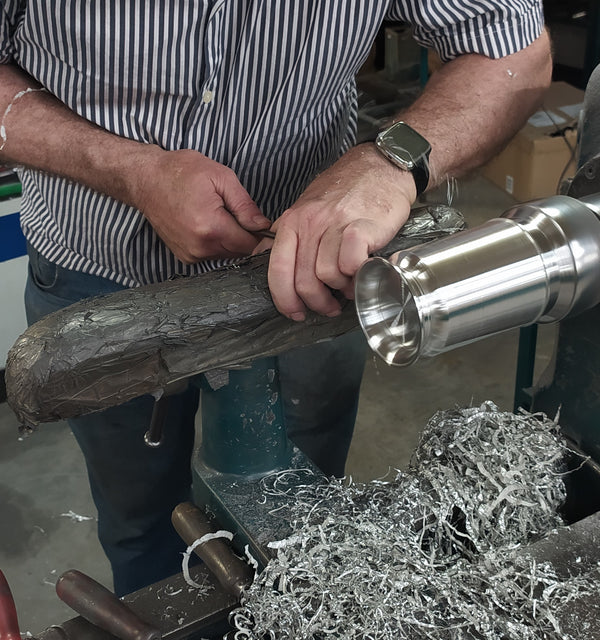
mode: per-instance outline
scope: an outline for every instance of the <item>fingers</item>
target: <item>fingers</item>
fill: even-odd
[[[339,303],[332,295],[327,286],[316,277],[314,266],[316,257],[315,252],[310,252],[310,244],[304,252],[299,244],[299,237],[293,230],[285,227],[279,229],[272,250],[269,263],[269,285],[275,305],[282,314],[296,321],[305,320],[307,307],[323,315],[331,317],[337,316],[342,311]]]
[[[297,294],[307,307],[325,316],[334,317],[341,313],[341,307],[339,301],[334,298],[329,287],[331,282],[340,283],[339,275],[332,277],[330,281],[325,281],[318,276],[317,265],[321,251],[321,244],[308,246],[303,250],[299,251],[296,261],[295,288]],[[336,269],[333,267],[326,270],[332,274],[336,273]]]
[[[221,202],[208,197],[203,211],[191,210],[188,218],[182,219],[177,227],[166,228],[170,235],[161,236],[168,246],[181,261],[190,264],[206,259],[247,256],[253,252],[260,240],[257,236],[242,228],[228,210],[223,207]]]
[[[268,282],[274,304],[282,314],[296,321],[301,321],[305,319],[305,307],[295,288],[295,280],[296,258],[298,246],[298,236],[290,229],[282,227],[279,232],[270,255],[268,274]]]
[[[340,303],[333,295],[332,290],[339,290],[349,299],[353,298],[353,276],[356,270],[368,256],[368,242],[362,239],[358,230],[347,234],[330,231],[323,234],[318,243],[300,239],[298,234],[283,226],[279,228],[271,254],[269,268],[269,284],[274,303],[280,312],[294,320],[304,320],[306,307],[327,317],[335,317],[341,313]],[[344,261],[350,267],[343,267]]]
[[[354,275],[365,261],[373,247],[382,242],[380,229],[370,220],[360,219],[350,223],[341,229],[326,228],[319,239],[310,238],[284,225],[278,225],[276,239],[271,252],[269,271],[269,284],[274,302],[280,312],[294,320],[304,320],[306,308],[332,318],[342,313],[340,303],[333,295],[332,290],[340,291],[348,299],[354,299]]]
[[[343,238],[340,247],[338,261],[340,271],[348,277],[350,281],[345,288],[340,288],[348,299],[353,299],[354,295],[353,277],[364,262],[368,259],[370,251],[384,242],[377,237],[377,229],[374,229],[372,223],[361,222],[348,225],[344,231]]]
[[[256,204],[241,184],[233,171],[227,170],[220,173],[216,185],[216,190],[223,200],[224,206],[229,213],[236,219],[238,224],[243,228],[252,231],[269,228],[272,222],[262,214]]]
[[[220,256],[246,256],[252,254],[260,241],[260,238],[255,235],[238,224],[238,220],[233,216],[229,210],[222,209],[216,217],[216,223],[214,226],[214,231],[218,242],[217,253]]]
[[[347,299],[352,299],[354,295],[353,277],[357,270],[368,257],[369,249],[371,242],[368,233],[368,227],[359,223],[351,223],[345,227],[341,233],[326,232],[322,237],[317,257],[315,271],[317,278],[332,288],[341,291]]]

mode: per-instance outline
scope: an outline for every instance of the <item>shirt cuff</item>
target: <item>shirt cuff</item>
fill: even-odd
[[[442,61],[447,62],[463,54],[476,53],[495,59],[515,53],[530,45],[541,35],[544,25],[543,4],[535,2],[531,4],[528,10],[523,12],[517,8],[501,7],[494,11],[471,18],[467,20],[450,24],[432,31],[416,25],[414,31],[415,39],[423,46],[435,49]]]

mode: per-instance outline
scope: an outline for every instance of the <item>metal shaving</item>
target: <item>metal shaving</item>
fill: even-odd
[[[402,234],[397,236],[384,247],[374,251],[371,255],[387,257],[396,251],[405,249],[417,243],[406,243],[407,238],[418,238],[418,243],[446,236],[464,230],[466,226],[465,218],[460,212],[449,205],[437,204],[432,204],[411,210],[411,215],[402,227]]]
[[[289,509],[279,514],[292,522],[292,535],[271,545],[275,557],[244,594],[241,607],[231,614],[235,640],[344,638],[377,639],[566,639],[573,637],[560,626],[558,613],[579,597],[598,593],[599,568],[567,580],[558,577],[552,566],[519,554],[519,549],[562,523],[558,511],[565,498],[561,466],[568,450],[556,423],[540,415],[503,413],[490,402],[478,407],[437,413],[428,424],[407,473],[399,472],[393,480],[360,484],[336,479],[321,485],[298,485],[286,479],[286,472],[269,476],[265,483],[265,492],[289,497]]]
[[[182,571],[184,579],[189,586],[200,589],[204,587],[192,579],[189,572],[189,562],[191,555],[196,548],[208,541],[221,538],[229,540],[233,540],[233,533],[225,530],[220,530],[216,532],[210,532],[195,540],[192,544],[188,546],[186,550],[183,554],[182,563]]]
[[[80,515],[70,510],[68,512],[60,514],[60,517],[65,517],[70,519],[76,522],[81,522],[94,520],[94,517],[89,516]]]

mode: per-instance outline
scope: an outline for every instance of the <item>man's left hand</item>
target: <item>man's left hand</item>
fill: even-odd
[[[353,277],[370,253],[388,243],[406,221],[416,194],[415,184],[411,174],[395,167],[380,155],[372,143],[365,143],[350,150],[330,168],[316,178],[292,207],[285,211],[272,227],[277,234],[272,246],[268,276],[270,289],[275,305],[282,314],[294,320],[304,320],[306,308],[330,317],[338,315],[341,311],[340,304],[332,294],[331,289],[339,290],[349,299],[353,299]],[[257,248],[257,252],[269,247],[269,241],[263,241]]]

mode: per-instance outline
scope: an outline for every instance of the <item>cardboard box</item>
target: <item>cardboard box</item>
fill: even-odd
[[[564,82],[553,82],[545,97],[542,109],[535,113],[509,143],[506,148],[486,165],[482,170],[483,175],[520,201],[525,201],[550,196],[557,193],[561,181],[574,175],[576,170],[575,157],[578,118],[583,104],[584,92]]]

